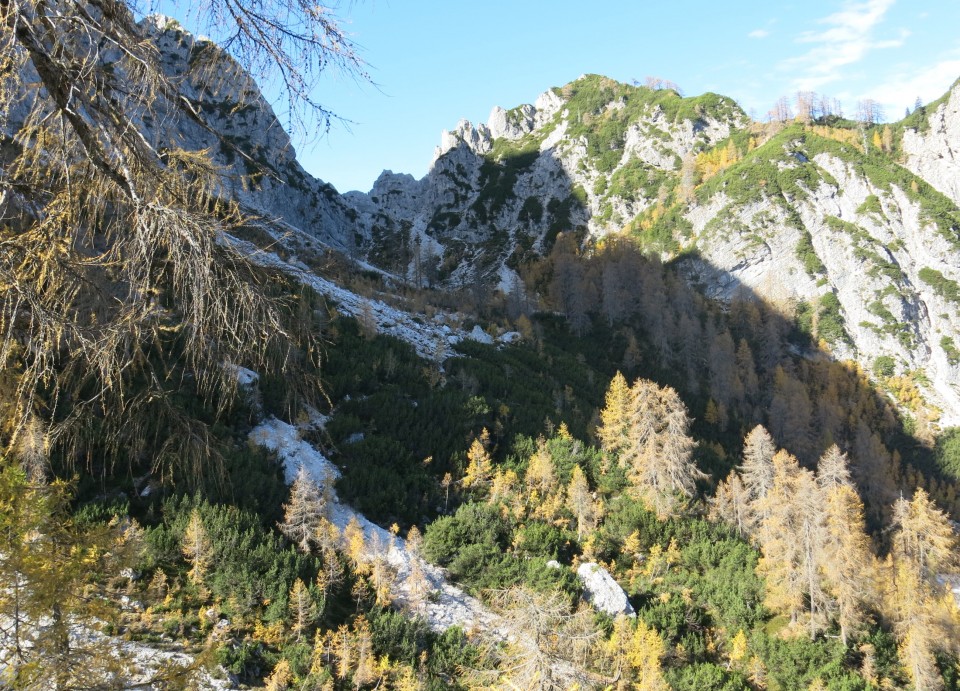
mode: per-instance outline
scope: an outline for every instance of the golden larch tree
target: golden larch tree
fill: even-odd
[[[181,549],[184,556],[192,566],[188,574],[191,581],[198,584],[202,584],[213,560],[213,547],[203,522],[199,509],[193,508],[181,542]]]
[[[695,493],[696,481],[706,476],[693,463],[692,452],[696,445],[689,433],[690,420],[686,408],[675,390],[669,387],[660,387],[652,381],[639,379],[627,390],[622,375],[616,375],[612,381],[607,393],[607,405],[601,412],[602,425],[598,433],[605,450],[616,455],[626,471],[633,492],[649,504],[662,517],[676,512],[680,500],[692,497]]]
[[[317,532],[321,519],[325,518],[326,505],[321,488],[315,482],[305,466],[301,464],[290,490],[290,498],[288,503],[284,505],[284,519],[279,525],[281,532],[304,552],[309,552],[317,537]]]
[[[492,459],[482,440],[489,438],[486,428],[479,438],[475,438],[470,447],[467,454],[468,464],[461,482],[464,488],[485,488],[491,484],[493,477],[493,464]]]

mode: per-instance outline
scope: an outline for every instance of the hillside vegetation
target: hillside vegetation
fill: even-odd
[[[504,111],[504,137],[462,127],[425,182],[382,179],[398,193],[341,198],[237,131],[275,119],[238,63],[170,21],[152,19],[137,29],[124,5],[31,5],[20,33],[3,23],[11,61],[5,104],[22,103],[0,140],[3,158],[0,281],[0,686],[12,688],[523,689],[960,689],[960,611],[954,586],[960,574],[958,432],[941,428],[928,398],[960,356],[951,331],[959,301],[957,201],[899,161],[923,118],[870,126],[829,116],[752,124],[732,100],[712,94],[686,99],[672,89],[623,85],[593,74],[545,94],[535,107]],[[197,109],[176,90],[194,93],[206,58],[237,80]],[[250,211],[308,197],[295,214],[349,226],[297,228],[292,216],[273,222]],[[759,261],[797,289],[783,300],[747,270]],[[182,148],[152,129],[157,114],[183,119]],[[71,74],[88,109],[74,112],[56,99]],[[607,607],[588,573],[606,575],[626,605]],[[456,626],[436,610],[457,597],[476,617]],[[230,107],[233,89],[247,90],[250,108]],[[248,171],[238,188],[217,165]],[[140,86],[137,98],[121,103],[112,90]],[[269,430],[282,429],[298,452],[281,447]],[[924,372],[919,351],[932,343],[938,349]]]

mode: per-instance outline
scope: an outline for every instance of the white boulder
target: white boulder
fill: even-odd
[[[635,615],[634,610],[628,600],[625,592],[613,578],[609,572],[598,564],[593,562],[588,562],[580,565],[577,571],[577,575],[584,587],[584,597],[596,610],[612,615],[625,614],[629,616]]]

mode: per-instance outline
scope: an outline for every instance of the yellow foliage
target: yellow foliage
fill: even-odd
[[[289,663],[286,659],[281,659],[279,663],[274,668],[273,672],[267,680],[265,685],[266,691],[281,691],[288,688],[290,683],[293,679],[293,675]]]
[[[862,139],[857,131],[848,129],[837,128],[826,126],[814,126],[807,128],[818,136],[852,146],[859,151],[863,151]]]
[[[636,673],[635,689],[645,691],[660,691],[669,688],[663,678],[661,661],[665,653],[665,645],[656,630],[647,626],[643,620],[638,620],[626,654],[627,662]]]
[[[924,405],[924,400],[913,378],[909,375],[895,376],[888,378],[887,385],[894,394],[899,402],[911,410],[916,411]]]
[[[728,656],[731,663],[736,663],[741,661],[745,658],[748,651],[748,640],[742,628],[733,638],[730,643],[730,649]]]
[[[488,500],[491,504],[502,500],[506,500],[515,494],[519,482],[517,474],[513,470],[497,471],[493,479]]]
[[[369,566],[364,558],[365,548],[365,539],[363,529],[354,515],[346,526],[343,533],[346,544],[346,549],[347,555],[353,564],[356,571],[362,575],[369,573]]]
[[[489,438],[488,431],[484,429],[480,438],[474,440],[468,452],[468,464],[461,482],[465,488],[490,485],[493,474],[492,460],[484,445],[483,440]]]
[[[635,530],[625,538],[622,550],[626,555],[630,556],[631,560],[636,561],[640,551],[640,538],[638,530]]]
[[[262,622],[257,621],[254,626],[253,638],[270,646],[280,646],[284,641],[284,633],[283,622],[279,620],[265,626]]]
[[[717,147],[711,150],[700,153],[696,159],[696,169],[702,181],[705,181],[739,161],[742,157],[731,139],[724,147]]]

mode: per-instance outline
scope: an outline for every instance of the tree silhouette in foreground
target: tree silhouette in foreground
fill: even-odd
[[[221,197],[223,179],[206,152],[185,149],[143,129],[146,122],[191,122],[210,132],[203,111],[180,92],[183,84],[201,84],[212,93],[227,91],[246,68],[262,76],[279,75],[283,93],[294,112],[314,113],[327,124],[331,114],[310,99],[310,86],[319,70],[330,64],[357,71],[362,65],[328,9],[302,1],[254,3],[217,0],[194,12],[200,26],[217,26],[234,59],[212,44],[197,42],[186,74],[167,74],[150,34],[157,23],[135,21],[131,3],[112,0],[51,1],[0,0],[0,110],[7,115],[0,141],[0,364],[16,375],[3,393],[7,414],[0,431],[10,444],[35,413],[54,421],[49,434],[75,457],[95,446],[101,452],[134,459],[150,454],[156,470],[179,466],[197,476],[210,456],[208,427],[176,406],[175,393],[185,387],[221,410],[232,400],[236,385],[233,363],[265,370],[315,364],[316,350],[286,303],[275,297],[277,277],[253,266],[228,237],[248,221],[235,202]]]

